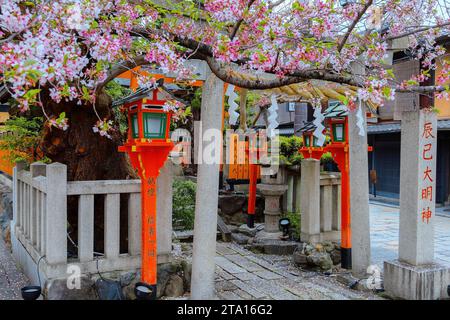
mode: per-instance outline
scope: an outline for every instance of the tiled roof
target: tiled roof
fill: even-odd
[[[394,123],[383,123],[371,125],[368,126],[368,134],[378,134],[393,133],[400,132],[401,130],[401,126],[400,122],[396,122]],[[438,130],[450,130],[450,119],[445,119],[447,120],[438,120]]]
[[[304,122],[304,126],[297,131],[303,132],[307,132],[314,131],[316,129],[316,125],[311,121],[312,122]]]
[[[280,136],[281,135],[294,135],[294,129],[293,127],[289,127],[287,128],[278,128]]]

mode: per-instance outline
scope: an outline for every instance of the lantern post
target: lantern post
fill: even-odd
[[[132,165],[138,171],[141,181],[142,221],[141,270],[141,282],[136,286],[135,291],[138,298],[145,299],[156,299],[157,269],[157,237],[156,222],[157,180],[160,169],[164,164],[174,146],[173,142],[169,138],[171,113],[163,110],[166,100],[160,97],[163,93],[158,89],[139,91],[128,98],[124,106],[128,111],[128,119],[129,129],[127,142],[118,150],[128,154]]]

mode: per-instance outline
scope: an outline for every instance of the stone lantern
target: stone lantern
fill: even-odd
[[[286,171],[283,167],[279,167],[277,173],[270,175],[264,175],[264,170],[261,170],[261,184],[258,184],[258,190],[263,195],[265,200],[264,221],[264,230],[266,234],[272,234],[272,238],[278,238],[279,230],[279,220],[281,217],[280,198],[288,188],[286,183],[287,179],[286,175]],[[264,164],[262,164],[262,169],[264,168]]]

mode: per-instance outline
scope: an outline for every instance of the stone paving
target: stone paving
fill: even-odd
[[[302,270],[292,264],[292,255],[284,256],[277,256],[252,253],[236,244],[219,242],[217,245],[216,268],[216,291],[217,299],[229,300],[260,299],[317,300],[377,299],[382,299],[374,294],[352,290],[337,281],[335,273],[329,276],[315,272]],[[383,261],[397,258],[398,242],[399,208],[395,207],[371,203],[370,207],[371,229],[372,262],[382,267]],[[4,242],[0,238],[0,300],[11,299],[21,299],[20,288],[30,281],[20,272]],[[444,214],[435,216],[435,251],[436,257],[441,263],[450,265],[450,218]]]
[[[277,256],[256,254],[244,249],[240,246],[232,243],[219,243],[217,244],[216,269],[216,291],[217,299],[228,300],[256,299],[273,300],[347,300],[352,299],[363,300],[382,299],[374,294],[352,290],[338,282],[335,274],[328,276],[320,273],[301,270],[292,264],[292,256]]]
[[[398,259],[399,216],[399,208],[395,206],[380,204],[372,202],[370,206],[371,245],[372,263],[377,265],[383,268],[383,261]],[[450,214],[442,208],[439,208],[435,217],[435,259],[439,262],[445,265],[450,265]]]
[[[2,238],[0,236],[0,300],[22,300],[20,289],[22,287],[29,284],[29,281],[24,274],[20,271],[16,265],[14,260],[10,252],[6,246]]]

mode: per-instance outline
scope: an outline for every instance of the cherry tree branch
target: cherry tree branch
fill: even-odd
[[[371,5],[372,5],[373,1],[374,0],[369,0],[364,6],[362,10],[360,11],[355,19],[350,26],[348,30],[341,41],[338,46],[338,52],[341,52],[349,37],[358,23]]]
[[[153,30],[149,31],[142,29],[137,29],[132,32],[143,37],[150,37],[155,34],[163,37],[170,38],[185,48],[197,51],[196,57],[206,61],[212,71],[217,77],[226,82],[242,88],[257,90],[272,89],[292,84],[304,82],[310,80],[322,80],[359,87],[363,87],[363,84],[357,79],[356,75],[346,75],[333,73],[328,70],[295,70],[288,73],[285,76],[273,79],[243,79],[233,76],[233,70],[230,64],[226,65],[217,61],[214,57],[212,48],[207,45],[186,37],[182,37],[159,30]],[[131,62],[126,62],[111,71],[103,86],[117,76],[126,71],[137,66],[146,64],[148,63],[143,56],[139,56]],[[446,89],[441,86],[414,86],[407,89],[398,89],[397,92],[415,92],[419,93],[434,92],[440,92]],[[237,65],[244,65],[247,61],[233,61]]]
[[[405,37],[418,33],[430,30],[431,29],[435,29],[444,27],[450,25],[450,21],[448,21],[448,22],[431,26],[424,27],[408,32],[398,35],[389,37],[384,40],[385,41],[395,40],[401,38]]]
[[[242,18],[238,20],[233,29],[230,35],[230,40],[233,40],[237,33],[240,27],[244,20],[243,18]],[[251,9],[250,8],[255,1],[256,0],[250,0],[247,6],[247,9]]]
[[[100,92],[103,87],[108,83],[113,80],[118,76],[127,71],[136,67],[148,64],[149,62],[146,60],[144,55],[134,57],[133,61],[123,61],[123,63],[121,63],[112,68],[109,72],[107,77],[102,83],[97,86],[97,92]]]
[[[244,79],[233,76],[233,71],[231,67],[226,67],[222,64],[218,62],[212,57],[204,57],[204,58],[211,70],[218,78],[227,83],[232,84],[241,88],[248,89],[258,90],[271,89],[281,87],[287,85],[298,83],[306,81],[306,79],[299,78],[295,77],[287,77],[272,79]]]
[[[275,2],[274,2],[269,5],[269,9],[272,9],[284,3],[285,2],[287,1],[285,0],[279,0]]]

